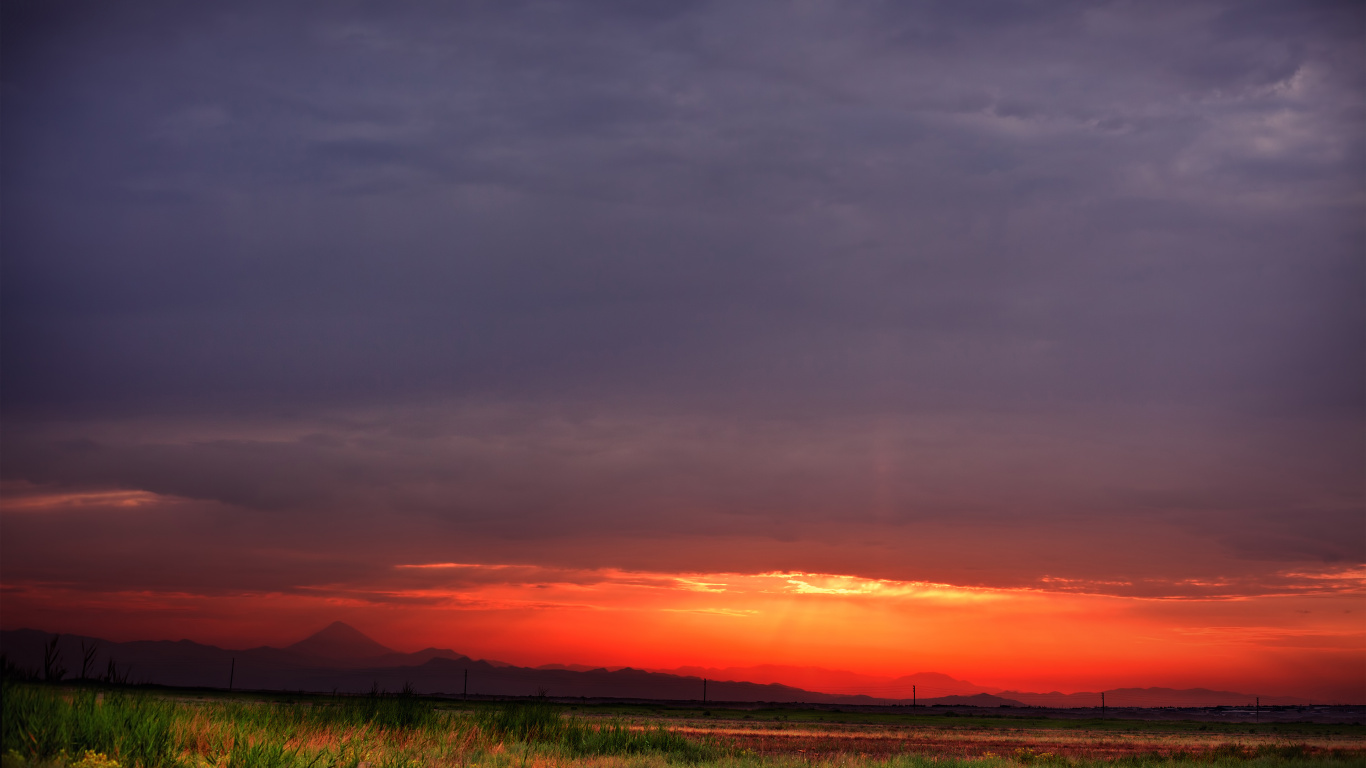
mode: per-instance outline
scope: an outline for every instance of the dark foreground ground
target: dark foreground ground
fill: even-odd
[[[485,768],[661,768],[678,765],[730,768],[802,768],[813,763],[830,768],[923,768],[927,766],[1001,768],[1032,764],[1086,768],[1093,766],[1228,766],[1246,768],[1366,766],[1366,728],[1361,707],[1278,708],[1246,712],[1222,708],[1194,709],[1065,710],[1009,707],[846,707],[625,700],[460,698],[376,693],[369,697],[81,684],[53,685],[26,683],[4,687],[4,768]]]
[[[1366,725],[1366,706],[1333,705],[1241,707],[1130,707],[1091,708],[928,706],[842,706],[818,704],[752,702],[686,702],[639,699],[616,699],[558,698],[550,697],[551,701],[568,706],[575,706],[630,709],[639,708],[663,713],[667,711],[690,712],[709,710],[748,713],[808,713],[808,717],[826,718],[833,723],[844,717],[852,721],[870,716],[958,717],[1009,719],[1050,719],[1096,721],[1191,721],[1205,723],[1248,723],[1252,724],[1303,723]],[[477,697],[484,701],[498,701],[499,697]],[[454,700],[472,700],[476,697],[450,697]]]

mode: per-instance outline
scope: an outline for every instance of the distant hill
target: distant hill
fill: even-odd
[[[1105,703],[1109,708],[1132,707],[1180,706],[1187,707],[1237,706],[1252,705],[1258,697],[1252,694],[1204,689],[1177,689],[1154,687],[1150,688],[1133,688],[1111,689],[1105,691]],[[997,695],[1019,701],[1030,706],[1069,708],[1082,707],[1099,707],[1101,703],[1101,692],[1082,692],[1067,694],[1057,692],[1045,693],[1032,693],[1012,691],[1004,691]],[[1302,705],[1312,703],[1308,700],[1294,697],[1281,697],[1261,696],[1262,705]]]
[[[535,668],[539,670],[564,670],[581,672],[596,671],[600,670],[605,671],[616,671],[625,667],[595,667],[590,665],[574,664],[565,665],[563,664],[544,664]],[[512,666],[507,664],[499,664],[499,666]]]
[[[229,650],[187,641],[146,641],[118,643],[74,635],[61,636],[58,647],[69,670],[79,663],[81,643],[99,646],[90,672],[101,675],[110,661],[132,682],[201,687],[227,687],[230,678],[237,689],[367,692],[374,686],[394,692],[409,684],[420,693],[503,695],[531,696],[542,692],[561,697],[597,697],[701,700],[703,693],[702,679],[633,669],[524,668],[493,660],[475,660],[449,649],[429,649],[408,655],[383,646],[348,625],[336,623],[305,639],[284,648],[261,647],[241,650]],[[884,703],[866,696],[832,696],[780,685],[767,685],[741,681],[708,683],[707,692],[710,700],[834,703]],[[0,631],[0,649],[18,666],[36,670],[42,666],[43,645],[53,635],[33,630]],[[78,677],[80,669],[72,669],[70,677]]]
[[[923,700],[944,696],[962,696],[996,691],[939,673],[920,673],[894,678],[862,674],[849,671],[787,665],[758,665],[746,667],[713,668],[692,666],[652,670],[664,673],[708,678],[712,680],[745,681],[761,683],[777,683],[830,694],[859,694],[892,699],[910,699],[914,695]]]
[[[286,647],[284,650],[306,656],[328,659],[356,661],[382,657],[398,653],[382,645],[345,623],[337,621],[305,639]]]
[[[492,660],[476,660],[452,650],[432,648],[406,654],[386,647],[339,621],[286,648],[260,647],[235,651],[187,641],[141,641],[120,643],[73,635],[60,636],[58,647],[70,679],[81,676],[81,644],[98,647],[87,672],[94,678],[104,674],[110,664],[131,682],[191,687],[227,688],[230,680],[236,689],[367,692],[374,686],[394,692],[409,684],[419,693],[525,696],[545,693],[554,697],[623,698],[700,701],[705,677],[707,701],[804,703],[844,705],[910,705],[910,697],[898,694],[914,685],[920,705],[1099,707],[1100,693],[1034,693],[993,691],[935,672],[890,679],[816,668],[767,666],[723,669],[682,667],[667,671],[548,664],[534,669]],[[1194,706],[1244,705],[1253,702],[1253,695],[1223,691],[1137,688],[1105,691],[1109,707]],[[37,671],[42,667],[43,647],[53,634],[25,629],[0,632],[0,650],[15,665]],[[1262,705],[1309,703],[1301,699],[1263,696]],[[837,689],[823,692],[776,681],[795,681]]]

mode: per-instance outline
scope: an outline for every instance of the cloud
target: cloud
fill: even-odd
[[[543,400],[585,391],[734,405],[941,407],[945,400],[1020,408],[1055,407],[1059,398],[1277,402],[1309,390],[1315,380],[1277,381],[1301,340],[1337,336],[1305,363],[1335,383],[1361,380],[1345,355],[1360,303],[1329,292],[1352,268],[1356,228],[1336,207],[1358,187],[1348,170],[1359,118],[1339,107],[1351,84],[1322,9],[1305,10],[1293,25],[1231,21],[1218,6],[1167,7],[1135,17],[1120,7],[1070,7],[989,18],[927,6],[889,14],[816,6],[783,18],[748,6],[688,8],[660,19],[538,10],[373,17],[357,10],[281,20],[260,7],[244,6],[221,31],[183,8],[159,23],[196,43],[195,54],[147,42],[131,17],[79,33],[110,64],[48,73],[38,41],[15,52],[15,78],[54,78],[90,120],[74,120],[17,94],[12,193],[20,211],[10,242],[15,338],[10,409],[97,399],[97,408],[154,408],[170,394],[215,407],[404,398],[431,391],[522,392]],[[63,191],[54,154],[75,152],[94,197],[64,198],[84,227],[56,231],[43,190]],[[1327,299],[1327,317],[1298,317],[1307,294]],[[1280,333],[1249,348],[1237,341],[1270,325]],[[221,66],[250,39],[258,50],[236,66]],[[166,139],[167,124],[211,132]],[[94,92],[121,77],[118,103]],[[1273,207],[1241,197],[1280,194]],[[1282,250],[1309,233],[1315,246]],[[1275,279],[1284,268],[1310,283]]]
[[[1152,597],[1271,594],[1298,580],[1267,573],[1324,573],[1362,563],[1366,313],[1362,243],[1360,8],[1328,3],[1017,4],[987,13],[958,3],[875,5],[678,4],[658,12],[620,5],[367,8],[6,3],[0,301],[6,580],[116,580],[129,589],[161,589],[180,578],[213,595],[389,579],[392,564],[494,562],[660,574],[806,572],[974,588],[1121,591]],[[68,555],[48,546],[59,522],[77,534]],[[122,566],[100,542],[120,541]]]

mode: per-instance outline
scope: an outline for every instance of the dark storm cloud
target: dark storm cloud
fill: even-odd
[[[28,542],[7,559],[12,567],[71,576],[112,557],[115,576],[95,583],[199,584],[222,591],[288,573],[290,585],[331,583],[338,570],[376,574],[395,563],[465,559],[682,571],[821,570],[890,578],[1001,586],[1032,585],[1044,576],[1067,580],[1124,579],[1140,594],[1185,594],[1203,586],[1172,586],[1173,578],[1237,578],[1250,587],[1280,584],[1280,571],[1337,569],[1366,557],[1360,539],[1346,534],[1359,522],[1359,467],[1330,462],[1350,455],[1357,438],[1353,428],[1280,430],[1273,446],[1254,431],[1184,416],[1185,430],[1174,429],[1167,418],[1117,420],[1098,413],[1019,420],[1003,416],[853,419],[801,424],[774,420],[736,424],[635,414],[611,419],[528,416],[525,410],[430,409],[327,424],[325,434],[284,422],[193,426],[189,434],[276,433],[270,437],[196,440],[151,424],[127,439],[128,426],[69,426],[116,436],[73,440],[10,434],[2,460],[10,473],[37,485],[32,493],[133,488],[168,498],[136,510],[75,508],[15,513],[6,521],[6,542]],[[195,569],[181,570],[153,557],[125,563],[128,551],[153,550],[168,538],[193,542]]]
[[[264,516],[303,537],[323,519],[437,519],[454,530],[498,538],[594,534],[819,538],[840,525],[892,526],[929,519],[1062,530],[1080,518],[1156,532],[1170,525],[1254,560],[1358,561],[1366,384],[1362,193],[1363,9],[1343,3],[926,3],[844,4],[509,4],[5,4],[3,31],[2,387],[5,477],[64,488],[133,487]]]

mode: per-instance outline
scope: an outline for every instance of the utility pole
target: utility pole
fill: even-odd
[[[230,670],[230,679],[228,689],[229,692],[231,692],[233,688],[235,675],[235,657],[233,657],[231,661]]]
[[[912,707],[914,708],[916,705],[916,687],[917,686],[913,685],[913,700]]]
[[[703,678],[702,682],[703,686],[703,690],[702,701],[705,704],[707,700],[707,679]]]
[[[1259,696],[1255,698],[1255,721],[1259,722],[1260,708],[1260,701]]]
[[[1102,719],[1105,719],[1106,714],[1105,693],[1101,691],[1102,709]]]
[[[467,667],[464,671],[464,685],[462,693],[462,698],[467,698],[468,690],[468,671]]]

